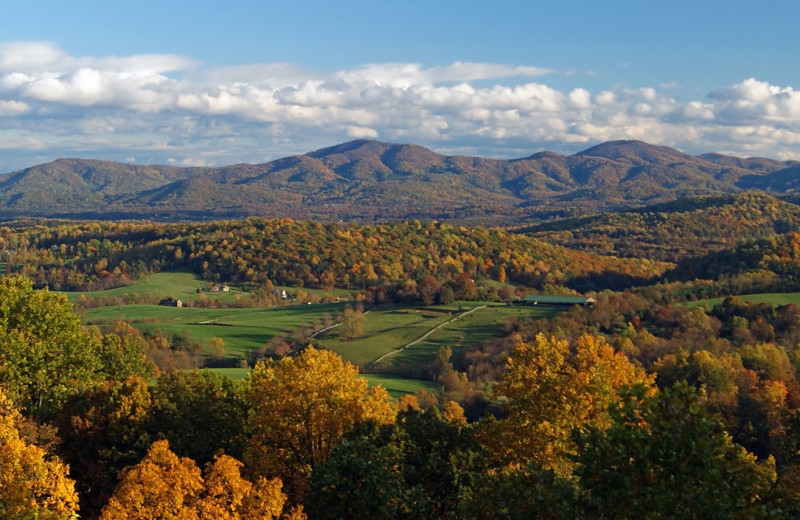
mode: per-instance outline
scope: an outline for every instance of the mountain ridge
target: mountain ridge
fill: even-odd
[[[752,189],[778,196],[800,191],[800,162],[758,158],[745,159],[710,153],[697,156],[640,141],[607,141],[568,156],[545,151],[510,160],[471,156],[443,155],[421,146],[360,139],[260,164],[240,164],[207,168],[133,164],[87,159],[65,158],[0,175],[0,218],[43,217],[102,213],[150,216],[156,208],[163,219],[182,219],[205,215],[208,219],[253,216],[286,216],[294,218],[378,220],[413,218],[446,219],[492,223],[506,223],[534,220],[556,214],[567,216],[591,212],[622,210],[694,196],[724,195]]]

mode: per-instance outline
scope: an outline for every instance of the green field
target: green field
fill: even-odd
[[[525,320],[549,317],[560,311],[556,308],[516,306],[494,303],[464,302],[459,305],[424,307],[383,307],[372,310],[365,317],[363,336],[351,341],[343,341],[335,328],[317,337],[320,345],[339,354],[344,358],[356,364],[364,365],[376,362],[381,356],[391,354],[382,361],[386,364],[422,366],[431,363],[440,347],[447,346],[456,349],[474,346],[487,339],[504,336],[504,325],[512,315],[521,321]],[[395,354],[390,353],[421,338],[436,328],[427,338]]]
[[[364,333],[358,339],[343,342],[336,327],[316,337],[319,344],[357,365],[366,365],[431,333],[419,342],[386,358],[383,364],[423,366],[431,362],[440,347],[449,346],[455,350],[476,345],[485,340],[504,335],[504,325],[512,316],[521,321],[552,316],[559,309],[544,307],[530,307],[478,302],[465,302],[449,306],[411,307],[388,306],[375,309],[365,314]],[[108,327],[117,322],[126,322],[143,331],[187,335],[206,349],[214,336],[224,339],[226,353],[230,356],[246,357],[250,351],[263,345],[276,335],[290,336],[293,331],[316,322],[334,321],[344,308],[345,302],[334,303],[249,309],[218,309],[180,308],[139,304],[96,308],[86,311],[86,324]]]
[[[197,299],[206,283],[190,271],[174,271],[146,276],[133,286],[88,293],[67,293],[73,302],[82,294],[97,298],[105,296],[120,298],[116,305],[88,309],[85,314],[86,324],[109,328],[116,322],[125,322],[143,331],[185,335],[202,346],[204,354],[210,354],[210,340],[216,336],[223,339],[228,357],[245,357],[277,335],[290,336],[299,329],[336,321],[344,309],[345,302],[260,308],[236,308],[216,309],[192,307],[177,308],[148,304],[125,304],[131,294],[170,297],[187,301]],[[445,306],[382,306],[365,313],[363,334],[354,340],[343,341],[337,326],[315,337],[320,345],[339,354],[346,360],[361,366],[396,366],[421,368],[430,364],[441,347],[451,347],[454,351],[478,345],[485,340],[505,336],[504,326],[512,317],[520,321],[551,317],[562,309],[547,307],[533,307],[486,302],[458,302]],[[203,292],[209,298],[230,301],[243,292],[232,286],[230,292]],[[245,378],[246,372],[233,372],[229,375],[235,379]],[[344,295],[347,291],[335,291],[335,295]],[[333,294],[316,291],[320,296]],[[292,293],[299,289],[287,288]]]
[[[774,306],[780,306],[792,303],[800,305],[800,293],[797,292],[793,293],[766,293],[738,295],[738,297],[742,302],[763,303],[770,303]],[[686,306],[693,307],[705,306],[710,309],[724,301],[725,297],[688,302]]]
[[[162,272],[144,276],[137,280],[134,285],[100,291],[70,292],[65,293],[70,301],[74,302],[82,295],[98,298],[107,297],[128,299],[127,296],[135,294],[163,298],[171,297],[184,301],[196,301],[202,293],[211,300],[219,299],[225,302],[232,302],[236,295],[242,296],[242,292],[238,287],[230,286],[230,292],[203,292],[202,289],[211,285],[198,277],[195,273],[187,270],[176,270],[178,271]]]
[[[302,305],[249,309],[218,309],[180,308],[155,305],[127,305],[89,309],[86,313],[86,321],[88,325],[109,326],[118,321],[126,322],[143,331],[152,332],[159,330],[172,334],[188,333],[192,340],[206,347],[214,336],[224,339],[226,352],[230,356],[245,356],[250,351],[261,346],[277,335],[288,335],[298,328],[311,325],[316,320],[323,323],[326,315],[333,321],[342,311],[345,303],[329,303],[327,304]]]
[[[370,386],[382,385],[391,396],[397,398],[407,394],[412,394],[421,389],[431,393],[436,392],[436,388],[433,382],[402,378],[398,376],[379,374],[360,374],[369,382]]]

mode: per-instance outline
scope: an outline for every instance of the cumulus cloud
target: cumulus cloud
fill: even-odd
[[[11,100],[0,100],[0,117],[5,116],[22,114],[30,110],[29,104],[23,102]]]
[[[120,159],[181,164],[216,164],[266,160],[283,155],[311,150],[353,138],[367,138],[419,143],[436,149],[495,156],[526,155],[543,147],[563,151],[611,139],[639,139],[698,152],[713,151],[795,158],[800,152],[800,91],[751,78],[734,85],[720,86],[701,99],[679,100],[671,92],[675,84],[594,91],[579,86],[566,92],[547,84],[546,78],[557,71],[533,66],[464,62],[427,68],[417,63],[370,64],[348,70],[320,71],[285,63],[255,64],[210,69],[190,58],[174,55],[149,55],[93,57],[72,56],[50,42],[15,42],[0,44],[0,130],[7,139],[29,149],[61,151],[75,149],[106,154],[115,149]]]

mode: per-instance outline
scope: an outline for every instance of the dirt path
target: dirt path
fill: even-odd
[[[389,352],[381,356],[369,364],[372,366],[377,364],[388,357],[404,350],[426,339],[432,334],[443,327],[452,323],[458,319],[461,318],[478,310],[487,307],[487,305],[482,305],[457,315],[451,319],[438,325],[427,332],[419,338],[399,348]]]

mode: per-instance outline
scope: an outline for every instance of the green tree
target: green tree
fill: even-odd
[[[234,457],[241,459],[243,450],[242,446],[246,422],[248,407],[239,384],[214,372],[197,370],[193,371],[175,371],[162,375],[151,388],[152,404],[150,411],[149,429],[153,438],[167,439],[173,451],[179,456],[188,457],[202,465],[210,462],[215,454],[221,450]]]
[[[98,352],[98,340],[85,329],[64,295],[50,292],[46,289],[34,290],[30,281],[17,277],[0,279],[0,381],[12,399],[25,409],[27,413],[41,419],[51,417],[61,406],[69,394],[77,389],[85,388],[104,378]]]
[[[327,462],[315,469],[311,480],[312,490],[305,502],[311,517],[322,519],[374,519],[417,518],[422,519],[455,518],[463,503],[471,494],[475,479],[484,471],[485,453],[468,427],[444,420],[433,406],[425,412],[415,411],[401,412],[396,423],[382,426],[372,423],[360,425],[342,439]]]
[[[112,380],[123,381],[131,377],[140,377],[144,379],[150,379],[155,374],[155,367],[152,361],[148,360],[144,353],[145,343],[140,336],[132,334],[121,334],[111,333],[103,336],[98,347],[98,357],[102,368],[102,372],[105,377]]]
[[[562,476],[551,470],[543,470],[535,466],[519,468],[505,468],[485,472],[477,477],[472,492],[461,505],[458,518],[465,520],[481,520],[490,518],[494,520],[573,520],[577,518],[592,518],[582,515],[580,488],[571,476]]]
[[[623,393],[621,401],[610,405],[611,425],[607,428],[589,427],[586,431],[576,433],[578,449],[576,474],[583,489],[588,492],[587,515],[594,518],[633,519],[664,518],[687,519],[749,519],[767,517],[764,500],[776,478],[774,462],[771,458],[760,463],[740,446],[732,442],[718,419],[707,412],[696,392],[687,383],[678,383],[673,388],[654,394],[640,384]]]

